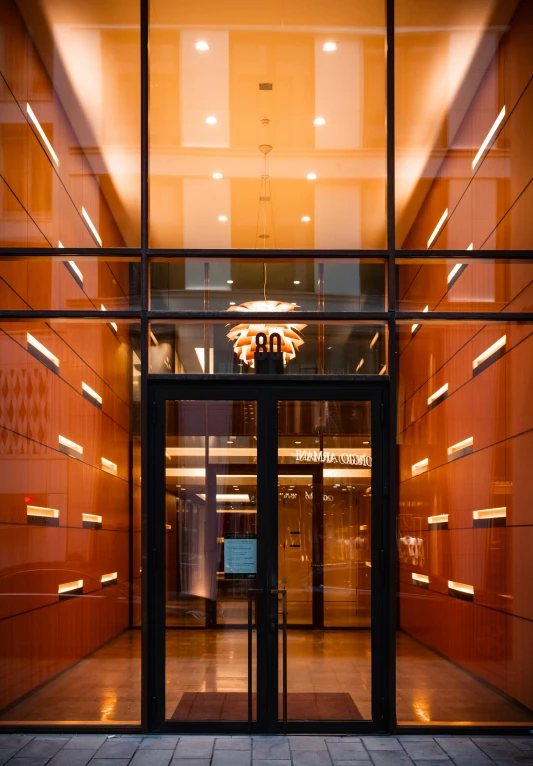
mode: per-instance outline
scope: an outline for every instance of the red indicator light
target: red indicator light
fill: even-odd
[[[26,504],[34,502],[34,497],[30,496],[26,496],[24,499],[24,501]]]

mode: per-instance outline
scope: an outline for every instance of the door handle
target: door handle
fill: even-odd
[[[271,595],[282,595],[282,623],[283,627],[282,638],[282,703],[283,713],[282,717],[283,725],[283,732],[285,735],[287,728],[287,680],[288,676],[287,659],[287,589],[271,589]]]
[[[253,626],[252,622],[253,618],[253,604],[255,600],[257,616],[257,595],[263,593],[263,589],[248,589],[248,623],[247,627],[248,637],[248,730],[251,732],[253,715]]]

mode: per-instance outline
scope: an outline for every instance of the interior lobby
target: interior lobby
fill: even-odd
[[[2,0],[0,21],[0,730],[265,733],[528,732],[533,726],[533,473],[533,215],[533,2],[525,0],[275,0],[266,7],[240,0]]]

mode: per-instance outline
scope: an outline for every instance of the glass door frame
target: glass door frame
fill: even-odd
[[[145,684],[146,724],[147,730],[171,733],[291,733],[355,734],[390,731],[394,725],[389,712],[394,704],[394,658],[395,627],[391,619],[394,588],[391,576],[389,541],[394,538],[394,516],[388,506],[391,444],[389,409],[389,384],[387,380],[330,380],[313,376],[292,380],[271,376],[257,376],[253,382],[232,377],[216,378],[185,376],[177,381],[175,376],[154,375],[148,377],[148,512],[144,521],[144,540],[142,566],[146,601],[144,632],[143,673]],[[372,529],[371,552],[372,574],[371,613],[372,720],[343,722],[337,721],[288,721],[286,728],[278,716],[278,646],[278,561],[278,430],[277,401],[371,401],[372,467]],[[165,718],[165,525],[164,521],[166,400],[257,401],[257,506],[258,510],[257,575],[253,587],[263,592],[258,595],[256,622],[257,656],[263,657],[256,670],[257,718],[250,727],[247,721],[171,721]]]

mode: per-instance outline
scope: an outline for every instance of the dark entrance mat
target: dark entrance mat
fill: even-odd
[[[248,695],[244,692],[225,693],[221,692],[185,692],[171,717],[175,721],[231,721],[248,720]],[[346,693],[288,693],[288,718],[292,720],[350,721],[363,719],[350,694]],[[281,718],[282,704],[282,696],[279,694],[279,709]],[[255,693],[253,699],[253,709],[255,714],[256,706]]]

